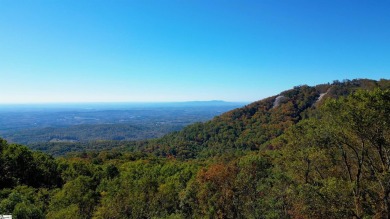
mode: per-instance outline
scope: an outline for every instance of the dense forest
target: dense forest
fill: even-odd
[[[24,146],[0,141],[0,213],[11,214],[16,218],[390,218],[390,79],[377,81],[362,79],[312,86],[297,86],[280,94],[225,113],[207,122],[194,124],[158,139],[139,142],[116,143],[104,142],[94,148],[92,143],[74,146],[86,151],[55,158],[45,153],[31,150]],[[111,145],[108,150],[103,144]]]

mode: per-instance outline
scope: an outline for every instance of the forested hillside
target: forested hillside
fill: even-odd
[[[390,80],[353,80],[315,86],[298,86],[279,95],[262,100],[224,114],[208,122],[191,125],[180,131],[152,141],[142,142],[113,150],[102,150],[73,154],[55,159],[40,152],[33,152],[23,146],[0,142],[0,213],[13,214],[15,218],[390,218]]]
[[[205,123],[199,123],[188,126],[182,131],[167,135],[164,137],[151,142],[145,151],[154,153],[157,155],[172,155],[176,157],[188,158],[192,158],[200,156],[211,156],[229,151],[256,150],[262,149],[269,146],[269,141],[283,134],[285,130],[302,120],[310,117],[317,113],[316,109],[323,104],[324,100],[330,98],[338,98],[349,95],[359,89],[372,90],[376,88],[386,89],[390,88],[390,80],[384,80],[377,81],[365,79],[358,80],[346,80],[342,82],[335,81],[331,84],[323,84],[312,87],[307,85],[297,86],[290,90],[285,91],[276,96],[271,97],[255,102],[244,107],[233,110],[223,114]]]

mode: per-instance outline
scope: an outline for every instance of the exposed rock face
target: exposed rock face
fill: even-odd
[[[276,97],[274,102],[273,107],[274,108],[278,107],[280,104],[287,100],[287,98],[285,96],[281,95],[277,97]]]
[[[321,93],[323,94],[319,94],[321,95],[319,96],[317,101],[320,101],[323,97],[323,96],[327,94],[328,93]]]
[[[316,102],[322,101],[321,100],[326,94],[328,94],[329,90],[330,92],[330,87],[325,93],[321,93]]]

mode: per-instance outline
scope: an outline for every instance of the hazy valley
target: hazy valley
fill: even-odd
[[[141,140],[159,137],[170,132],[180,130],[185,126],[195,122],[202,122],[210,119],[215,116],[227,111],[244,105],[244,103],[232,103],[220,101],[205,101],[201,102],[156,103],[143,103],[101,104],[82,104],[20,105],[5,105],[0,108],[0,135],[11,142],[25,144],[55,142],[85,142],[95,140]]]

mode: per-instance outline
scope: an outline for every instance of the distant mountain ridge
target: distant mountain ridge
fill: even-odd
[[[82,103],[84,102],[76,103],[18,103],[14,103],[6,104],[0,103],[0,112],[5,111],[28,111],[35,110],[33,111],[48,110],[62,110],[66,111],[73,110],[88,110],[93,109],[98,110],[102,110],[106,109],[111,110],[121,110],[131,108],[142,108],[154,106],[159,107],[163,106],[167,107],[188,106],[186,105],[195,106],[215,106],[234,105],[241,104],[241,102],[235,102],[220,100],[197,100],[195,101],[180,101],[158,102],[108,102],[102,103],[98,102],[94,103]],[[243,101],[242,103],[248,103]]]

